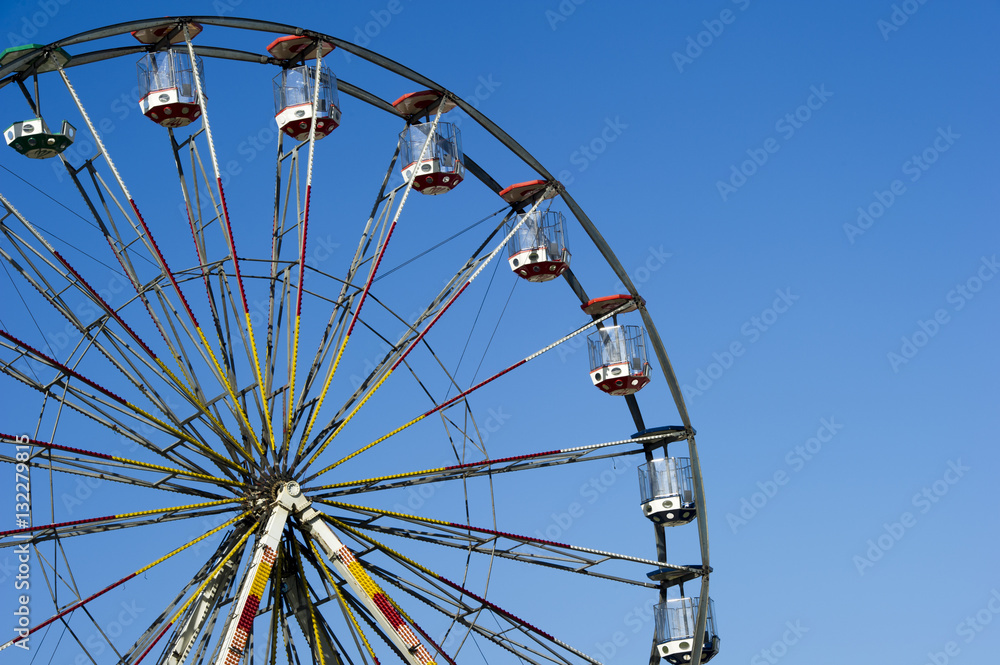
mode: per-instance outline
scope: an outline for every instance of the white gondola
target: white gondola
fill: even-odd
[[[655,641],[661,658],[674,665],[683,665],[692,662],[697,613],[699,604],[699,597],[671,599],[654,607]],[[718,653],[720,642],[716,629],[714,611],[714,603],[709,599],[702,650],[701,663],[707,662]]]
[[[593,384],[608,394],[621,396],[633,394],[649,383],[651,370],[647,358],[644,328],[637,326],[614,325],[602,328],[588,336],[588,346]]]
[[[192,65],[187,52],[177,50],[166,50],[146,54],[137,64],[140,94],[140,108],[143,114],[161,126],[175,128],[186,126],[201,116],[201,109],[198,101]],[[195,58],[199,76],[204,84],[204,67],[201,58]]]
[[[34,159],[50,158],[62,152],[72,144],[75,138],[76,128],[67,121],[63,120],[60,132],[52,132],[43,118],[40,108],[36,107],[34,111],[38,116],[30,119],[14,122],[3,132],[7,144],[21,154]],[[31,70],[39,73],[52,71],[67,65],[70,60],[69,54],[60,47],[47,52],[46,57],[23,63],[17,71],[26,71]],[[38,44],[27,44],[5,49],[0,53],[0,67],[5,67],[28,53],[46,48]]]
[[[654,459],[638,468],[642,509],[644,514],[655,523],[670,526],[682,525],[692,521],[697,515],[694,498],[690,459],[671,457],[667,458]]]
[[[413,189],[429,195],[441,194],[450,191],[464,179],[460,130],[451,123],[439,122],[435,132],[431,132],[434,123],[428,123],[409,125],[400,135],[402,147],[401,153],[402,173],[405,180],[413,177]],[[431,141],[423,151],[429,135]]]
[[[75,138],[76,128],[67,121],[63,121],[60,132],[51,132],[42,118],[34,118],[27,120],[16,122],[6,129],[4,133],[7,144],[29,158],[40,159],[50,158],[62,152],[72,144]]]
[[[509,223],[508,228],[517,223],[523,221],[508,243],[509,265],[516,274],[529,281],[542,282],[555,279],[568,269],[571,257],[567,247],[564,215],[555,211],[544,212],[536,210],[530,213],[518,215]]]
[[[311,123],[316,120],[315,139],[319,140],[328,135],[340,125],[341,117],[336,77],[326,65],[321,66],[319,80],[319,89],[315,113],[312,106],[313,92],[316,82],[316,65],[302,65],[285,69],[274,78],[275,112],[275,120],[280,130],[299,141],[308,140]]]

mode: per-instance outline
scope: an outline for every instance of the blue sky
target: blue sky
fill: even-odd
[[[740,0],[699,3],[515,2],[434,9],[406,0],[331,4],[302,25],[369,47],[426,75],[475,105],[557,175],[601,230],[647,301],[683,387],[700,446],[712,550],[712,589],[723,643],[717,663],[838,662],[860,652],[870,661],[910,662],[986,663],[1000,644],[1000,576],[993,572],[998,522],[992,485],[996,454],[1000,233],[997,229],[998,3],[938,1],[803,3]],[[487,389],[472,403],[478,418],[499,423],[486,445],[496,455],[625,438],[634,431],[623,402],[597,394],[588,382],[585,353],[552,352],[520,380]],[[499,485],[498,512],[512,532],[545,533],[576,502],[586,509],[560,537],[581,544],[652,557],[651,535],[639,512],[633,459],[526,480],[539,486]],[[607,663],[643,662],[652,628],[642,594],[552,576],[509,602]],[[133,64],[119,61],[113,80],[70,69],[84,96],[115,124],[108,143],[157,224],[181,223],[164,138],[135,111]],[[147,16],[217,13],[295,23],[281,7],[256,1],[141,3],[44,0],[6,3],[0,14],[0,43],[51,42],[87,28]],[[268,128],[271,71],[262,69],[225,89],[209,63],[206,78],[221,155],[235,164],[230,197],[235,214],[253,215],[256,173],[266,181],[274,143]],[[583,324],[567,288],[518,283],[510,304],[517,309],[486,354],[480,379]],[[414,216],[385,260],[389,268],[499,207],[472,179],[450,195],[412,202]],[[320,179],[354,165],[374,191],[399,129],[392,120],[363,118],[357,103],[344,103],[344,125],[318,147],[339,158],[316,164]],[[342,258],[354,249],[357,233],[340,236],[340,221],[372,199],[330,184],[318,199],[338,222],[318,227],[316,243]],[[462,117],[464,149],[505,185],[534,176]],[[476,366],[514,279],[501,264],[487,298],[481,291],[455,317],[468,322],[484,297],[490,318],[470,347]],[[569,229],[575,266],[596,296],[621,290],[577,226]],[[340,78],[365,85],[390,101],[407,91],[355,58],[336,52],[326,60]],[[6,148],[0,162],[83,212],[82,204],[46,164],[28,163]],[[39,401],[3,380],[5,431],[33,429]],[[649,426],[679,423],[660,371],[639,397]],[[407,385],[392,389],[393,422],[420,414],[426,403]],[[4,171],[0,191],[39,216],[53,212]],[[670,530],[671,562],[694,562],[694,526]],[[435,273],[426,266],[395,282],[402,303],[427,296],[410,278]],[[5,324],[16,330],[25,316],[4,276]],[[79,512],[117,509],[123,499],[104,487]],[[352,131],[382,133],[379,149],[368,154],[350,136]],[[70,239],[82,231],[57,214],[43,224]],[[358,375],[377,346],[370,339],[349,366]],[[457,322],[440,344],[464,343],[466,330]],[[12,605],[12,579],[0,583],[3,610]],[[248,253],[267,247],[267,238],[243,236]],[[358,425],[361,436],[380,425],[375,415]],[[444,450],[425,455],[432,466],[448,459]],[[234,88],[244,85],[260,113]],[[160,550],[135,553],[137,565]],[[112,580],[95,572],[93,588]],[[535,393],[555,378],[560,388]],[[139,590],[108,603],[130,602]]]

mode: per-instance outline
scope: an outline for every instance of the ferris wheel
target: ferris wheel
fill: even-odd
[[[720,650],[709,582],[707,522],[695,436],[676,378],[645,301],[593,222],[552,174],[495,123],[445,87],[377,53],[320,32],[264,21],[210,16],[142,20],[99,28],[51,43],[8,49],[0,57],[6,144],[20,166],[0,174],[0,262],[5,272],[0,357],[6,403],[0,458],[19,483],[15,527],[1,532],[0,552],[17,551],[25,584],[12,639],[2,638],[0,650],[39,650],[57,662],[188,663],[455,663],[459,662],[600,663],[602,655],[548,626],[617,620],[569,598],[641,593],[654,611],[644,633],[651,662],[706,662]],[[528,519],[558,482],[576,483],[611,463],[639,475],[633,510],[614,519],[619,528],[645,535],[655,555],[620,551],[599,532],[573,530],[563,541]],[[499,453],[485,442],[505,421],[501,412],[484,421],[474,401],[518,396],[534,410]],[[575,400],[598,435],[613,426],[617,436],[561,439],[559,417],[574,417]],[[138,92],[122,107],[114,92],[137,60]],[[698,560],[668,561],[667,536],[689,544]],[[639,391],[657,414],[675,409],[676,422],[645,422]],[[351,55],[339,81],[330,64],[336,49]],[[514,164],[522,175],[506,185],[490,175]],[[129,611],[124,588],[145,608]]]

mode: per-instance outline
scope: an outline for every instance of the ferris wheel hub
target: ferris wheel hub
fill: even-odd
[[[257,519],[268,511],[284,490],[294,498],[301,496],[301,488],[298,482],[294,481],[287,471],[273,467],[260,470],[258,476],[249,483],[244,495],[244,503],[249,514],[253,519]]]

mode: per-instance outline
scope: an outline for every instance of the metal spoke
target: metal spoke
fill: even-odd
[[[104,404],[110,406],[133,416],[139,421],[185,441],[204,453],[220,465],[220,468],[227,467],[239,469],[234,463],[220,455],[190,435],[168,424],[125,399],[41,352],[3,330],[0,330],[0,337],[8,343],[1,344],[12,350],[18,351],[34,360],[59,371],[66,379],[73,378],[83,383],[111,400],[111,402],[100,400]],[[94,396],[72,386],[70,390],[80,397],[92,397]],[[115,407],[112,402],[121,406]],[[60,383],[64,380],[59,378]]]
[[[52,453],[48,453],[23,463],[28,467],[43,469],[50,472],[55,472],[95,479],[97,481],[105,480],[134,486],[173,492],[215,500],[222,500],[226,496],[204,489],[181,484],[167,480],[169,476],[156,480],[145,479],[111,470],[107,464],[93,463],[77,458]],[[0,455],[0,461],[18,465],[15,456]]]
[[[17,542],[12,541],[0,542],[0,548],[13,547],[25,543],[35,545],[43,542],[83,535],[95,534],[200,517],[206,517],[232,511],[231,508],[195,511],[188,509],[202,505],[216,505],[234,502],[224,500],[192,505],[91,518],[58,524],[44,525],[0,532],[0,538],[11,536],[21,539]],[[159,515],[145,519],[138,518],[151,515]],[[27,536],[26,533],[33,531],[35,535]]]
[[[664,439],[663,435],[656,434],[647,436],[575,447],[472,462],[450,466],[388,475],[305,488],[317,498],[332,498],[345,495],[441,481],[472,478],[586,461],[593,461],[629,455],[641,454],[644,450],[634,448],[610,452],[608,448]],[[683,439],[683,431],[676,434]]]
[[[405,562],[412,569],[417,570],[462,594],[478,602],[481,610],[488,609],[496,616],[503,619],[519,632],[554,654],[553,645],[596,665],[602,665],[585,654],[493,603],[411,559],[397,552],[335,518],[327,517],[330,522],[368,543],[380,551],[387,554],[397,562]]]
[[[156,278],[166,278],[179,298],[190,321],[200,331],[197,321],[173,273],[170,269],[135,201],[128,189],[62,66],[57,63],[59,73],[71,94],[93,137],[105,162],[112,172],[118,186],[129,204],[132,213],[138,222],[138,227],[132,220],[128,212],[89,162],[88,169],[99,195],[101,186],[114,202],[120,213],[131,225],[136,236],[146,247],[160,269],[160,275]],[[168,335],[163,324],[154,312],[154,308],[144,294],[145,287],[140,286],[135,270],[126,260],[126,252],[116,228],[114,240],[109,234],[106,226],[98,215],[97,220],[136,291],[182,372],[186,372],[191,363],[182,341],[171,325],[172,334]],[[195,405],[199,405],[197,398],[179,380],[174,379],[178,388],[190,398]],[[227,439],[237,443],[219,422],[212,422]],[[186,330],[173,309],[165,307],[163,309],[168,316],[172,313]],[[113,225],[113,216],[105,203],[105,211],[109,222]],[[155,291],[160,303],[165,304],[158,286]],[[198,392],[193,376],[189,374],[188,379]],[[79,187],[82,194],[89,201],[83,188]],[[89,208],[96,213],[95,207],[90,203]],[[172,374],[163,366],[164,371],[173,378]],[[208,411],[204,411],[205,415],[212,418]],[[188,335],[193,341],[193,337],[188,331]]]
[[[406,349],[350,412],[333,430],[324,440],[302,468],[302,472],[309,467],[343,428],[357,413],[384,383],[440,319],[447,310],[463,293],[483,270],[499,253],[524,221],[523,217],[519,222],[513,225],[510,231],[501,243],[485,258],[465,281],[448,299],[437,313],[416,337],[409,344]],[[541,201],[540,197],[532,208],[533,212]],[[363,449],[356,452],[355,455],[363,451]]]
[[[183,144],[177,144],[171,129],[170,139],[186,209],[199,262],[198,270],[204,284],[212,319],[220,349],[219,354],[214,352],[206,337],[203,329],[191,315],[201,346],[207,354],[206,362],[231,399],[230,406],[237,416],[243,439],[249,443],[261,454],[263,449],[247,414],[245,401],[237,398],[235,388],[237,384],[236,365],[233,355],[233,343],[227,317],[224,326],[220,311],[227,315],[225,282],[226,278],[222,265],[225,259],[215,259],[208,256],[208,243],[205,236],[206,229],[214,222],[222,219],[221,204],[214,189],[208,182],[208,176],[197,150],[197,138],[204,133],[204,129],[189,137]],[[198,173],[201,174],[205,192],[215,213],[214,217],[206,223],[201,219],[200,192]],[[182,167],[180,151],[185,144],[188,148],[191,158],[193,176],[190,189]],[[221,290],[218,294],[213,287],[212,274],[218,278]],[[239,446],[242,455],[249,459],[249,454],[243,446]],[[198,198],[192,202],[191,193],[192,189]],[[223,306],[219,307],[217,300],[222,300]]]
[[[160,661],[178,663],[190,654],[197,639],[211,632],[215,618],[220,608],[220,602],[226,595],[226,590],[232,579],[234,570],[233,557],[237,558],[241,551],[241,544],[249,535],[245,531],[241,536],[240,529],[235,529],[225,537],[216,550],[137,640],[126,654],[125,662],[132,662],[131,658],[148,651],[157,632],[161,630],[160,625],[181,603],[193,587],[200,589],[192,596],[196,602],[188,604],[186,611],[178,612],[180,622],[175,621],[176,627],[173,637]],[[218,571],[213,575],[213,569]]]
[[[166,560],[229,526],[241,518],[241,514],[237,516],[219,526],[172,551],[162,557],[126,576],[86,598],[71,605],[54,616],[29,629],[25,635],[20,635],[0,646],[1,651],[32,634],[42,628],[63,617],[113,589],[147,571]]]
[[[338,502],[324,501],[323,503],[367,516],[367,519],[337,517],[338,520],[353,527],[470,551],[491,556],[497,556],[526,563],[558,568],[566,571],[599,577],[647,588],[658,588],[657,584],[591,570],[609,561],[627,561],[653,567],[665,566],[694,577],[702,573],[701,568],[673,565],[658,561],[526,536],[465,524],[456,523]],[[428,529],[423,531],[410,527],[397,527],[380,522],[378,518],[389,518],[411,524],[418,524]]]
[[[323,359],[330,351],[334,340],[342,340],[346,333],[347,317],[351,312],[354,302],[361,290],[353,284],[373,240],[373,226],[385,226],[389,212],[393,209],[398,187],[386,194],[386,189],[400,151],[400,145],[397,141],[396,148],[382,181],[376,200],[364,227],[346,277],[342,280],[340,292],[320,340],[318,347],[304,385],[302,403],[295,413],[296,419],[304,412],[305,398],[319,374]],[[303,446],[307,440],[329,385],[332,380],[332,364],[315,405],[310,405],[312,411],[301,441],[293,466],[300,460],[304,450]]]
[[[138,663],[147,655],[162,637],[178,619],[182,617],[191,605],[197,600],[204,601],[206,589],[213,581],[217,581],[217,586],[225,585],[224,581],[216,580],[216,576],[225,568],[236,554],[241,553],[247,540],[257,527],[256,522],[247,529],[236,543],[204,579],[196,590],[174,615],[160,627],[158,623],[151,626],[147,634],[158,628],[156,634],[147,637],[148,644],[139,656],[134,662]],[[227,575],[231,575],[231,571],[227,570]],[[174,602],[170,607],[176,606]]]
[[[271,418],[271,406],[265,390],[260,361],[258,355],[249,306],[245,290],[227,206],[207,107],[207,99],[203,91],[198,67],[194,66],[192,70],[198,102],[200,106],[203,125],[207,139],[220,202],[222,206],[223,227],[233,263],[234,276],[239,288],[239,293],[245,319],[247,342],[252,352],[250,354],[261,395],[261,409],[265,426],[265,431],[272,453],[275,449],[274,433]],[[191,62],[197,61],[186,23],[184,29],[185,38]],[[263,450],[259,450],[262,456],[266,456]]]
[[[183,477],[197,479],[221,486],[235,486],[244,487],[245,483],[228,479],[219,478],[205,474],[170,468],[158,465],[104,453],[61,445],[27,438],[20,440],[20,445],[42,449],[63,451],[98,459],[107,460],[106,465],[115,467],[146,471],[153,470],[167,473],[166,478]],[[11,435],[0,433],[0,441],[5,439],[7,443],[12,443],[18,438]],[[64,457],[61,459],[80,461],[81,457]],[[53,459],[50,455],[45,459]]]
[[[10,254],[4,251],[0,253],[46,300],[57,311],[70,321],[73,326],[129,379],[132,383],[149,396],[156,406],[176,425],[180,425],[180,420],[170,408],[166,400],[159,398],[146,377],[138,373],[137,368],[123,352],[117,354],[123,361],[118,361],[114,353],[97,341],[96,335],[104,337],[116,351],[129,346],[108,328],[107,323],[109,319],[116,321],[140,347],[146,353],[144,357],[129,351],[151,368],[150,361],[154,362],[169,375],[169,371],[148,346],[121,318],[59,253],[55,251],[29,223],[0,194],[0,200],[8,211],[20,220],[51,253],[65,272],[60,273],[67,284],[67,288],[73,288],[93,302],[104,314],[105,318],[99,318],[88,326],[78,319],[62,298],[54,286],[49,283],[22,247],[28,249],[51,267],[56,268],[45,256],[11,231],[7,226],[0,223],[0,229],[15,245],[24,262],[24,266],[15,262]],[[185,391],[184,395],[195,405],[199,405],[198,400]],[[134,375],[124,367],[123,362],[137,374]]]

